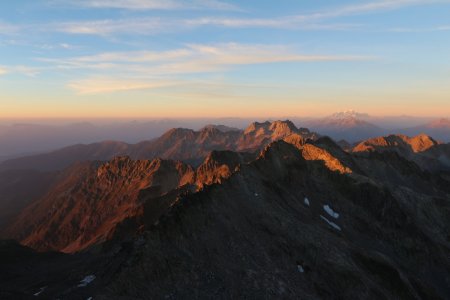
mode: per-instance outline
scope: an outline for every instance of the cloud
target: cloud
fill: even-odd
[[[332,24],[323,22],[338,18],[350,16],[404,8],[410,6],[450,3],[450,0],[385,0],[381,1],[369,2],[354,5],[342,6],[314,13],[268,18],[203,17],[187,19],[155,18],[134,18],[114,20],[113,19],[73,22],[47,25],[46,30],[54,30],[67,33],[75,34],[98,35],[130,34],[149,35],[186,30],[206,26],[213,26],[233,28],[277,28],[307,30],[347,30],[360,26],[356,24],[338,23]],[[170,9],[192,7],[226,8],[228,4],[216,1],[190,1],[184,2],[171,0],[165,1],[149,1],[127,0],[114,1],[110,0],[99,0],[95,1],[89,1],[75,2],[90,7],[107,7],[143,9],[150,8]]]
[[[450,25],[446,25],[448,26],[440,26],[435,29],[438,31],[449,31],[450,29]]]
[[[25,75],[29,77],[34,77],[40,74],[40,69],[33,67],[32,67],[20,65],[19,66],[15,66],[11,69],[12,71],[20,74]]]
[[[151,82],[147,81],[126,79],[110,78],[90,78],[71,82],[68,85],[68,87],[76,91],[77,94],[82,95],[97,94],[101,94],[125,91],[135,90],[154,89],[158,88],[165,87],[177,84],[177,81],[157,81]]]
[[[34,77],[40,73],[40,70],[37,68],[26,66],[20,65],[16,65],[18,66],[10,66],[6,67],[4,66],[0,66],[0,75],[11,74],[15,73],[23,75],[30,77]]]
[[[73,34],[96,35],[104,36],[116,34],[131,34],[148,35],[169,31],[175,28],[175,26],[168,26],[171,24],[158,18],[139,18],[137,19],[107,20],[72,22],[65,22],[57,24],[51,24],[42,28],[45,31],[55,31]]]
[[[418,28],[414,28],[402,27],[392,28],[387,30],[388,32],[401,33],[427,33],[431,32],[448,31],[450,30],[450,26],[436,26],[438,27]]]
[[[377,1],[369,2],[353,5],[344,6],[329,10],[312,14],[295,16],[296,19],[301,20],[307,20],[326,19],[344,17],[348,16],[365,14],[382,11],[396,10],[402,8],[411,6],[428,5],[444,3],[450,3],[450,0],[383,0],[381,1]]]
[[[194,44],[188,45],[184,48],[160,52],[152,51],[117,52],[102,53],[97,55],[76,57],[64,59],[55,59],[41,58],[40,60],[51,64],[60,69],[80,69],[110,72],[114,70],[149,76],[155,76],[181,74],[213,72],[222,71],[240,65],[262,64],[290,62],[346,61],[363,60],[369,60],[374,58],[365,56],[337,55],[307,54],[298,53],[282,45],[261,45],[247,44],[228,43],[211,45]]]
[[[16,25],[2,22],[0,20],[0,35],[9,35],[17,33],[20,29],[20,27]]]
[[[367,60],[373,59],[372,57],[340,55],[306,54],[298,53],[283,45],[262,45],[229,43],[212,45],[196,44],[190,44],[183,48],[165,51],[108,52],[90,56],[83,56],[64,59],[40,59],[54,68],[63,70],[67,72],[74,70],[77,74],[85,72],[89,78],[72,81],[68,86],[79,94],[96,94],[143,89],[150,89],[185,84],[186,75],[216,72],[220,73],[229,71],[239,66],[249,65],[294,62],[321,62]],[[116,77],[110,74],[121,74]]]
[[[5,68],[0,66],[0,76],[8,73],[8,70]]]
[[[223,18],[204,17],[195,19],[182,19],[140,18],[113,20],[83,21],[81,22],[65,22],[57,24],[51,24],[43,28],[44,31],[54,31],[72,34],[93,35],[101,36],[126,35],[155,35],[163,33],[177,32],[195,29],[199,27],[212,26],[235,28],[272,28],[306,30],[345,30],[357,28],[359,24],[346,24],[338,23],[332,24],[310,23],[300,22],[291,18],[269,19],[245,19]]]
[[[216,0],[189,0],[185,1],[177,0],[79,0],[75,1],[64,1],[68,4],[81,7],[92,8],[98,8],[100,9],[107,8],[133,10],[171,10],[194,9],[228,10],[237,10],[238,8],[234,5],[224,2]]]
[[[258,18],[241,19],[237,18],[223,18],[203,17],[203,18],[184,20],[183,23],[190,27],[208,26],[209,25],[232,28],[275,28],[286,29],[309,30],[343,30],[350,29],[360,26],[357,24],[351,24],[339,23],[327,24],[306,22],[306,20],[300,20],[299,17],[288,17],[268,19]]]

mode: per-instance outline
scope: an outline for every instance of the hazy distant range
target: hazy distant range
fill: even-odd
[[[245,128],[255,118],[197,118],[195,119],[164,119],[142,120],[99,120],[77,121],[61,120],[57,121],[41,120],[22,122],[0,120],[0,161],[19,156],[44,152],[75,144],[85,144],[108,140],[112,140],[133,143],[158,137],[169,129],[182,127],[197,130],[208,124],[218,124],[241,129]],[[407,135],[415,135],[421,133],[425,133],[439,140],[450,143],[450,120],[445,118],[428,118],[404,116],[390,117],[373,117],[369,115],[352,111],[344,111],[322,118],[301,118],[295,117],[271,118],[267,120],[284,119],[289,119],[300,127],[306,127],[320,134],[329,136],[337,141],[344,140],[350,143],[354,143],[360,140],[391,133],[399,133]],[[268,119],[261,119],[257,121],[265,121]]]

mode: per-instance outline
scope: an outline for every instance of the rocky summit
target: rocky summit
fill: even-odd
[[[108,157],[118,149],[115,142],[109,151],[103,143],[92,160],[80,159],[79,152],[62,150],[38,157],[57,160],[65,153],[64,162],[75,161],[63,170],[9,169],[14,179],[0,186],[0,195],[11,195],[11,188],[25,190],[35,177],[40,186],[22,194],[23,200],[8,211],[8,220],[1,224],[0,263],[0,299],[305,299],[448,299],[450,292],[450,180],[448,145],[425,135],[413,137],[394,135],[369,139],[351,147],[347,142],[344,149],[330,138],[297,127],[290,121],[251,123],[244,131],[218,126],[207,126],[200,130],[172,129],[156,140],[120,147],[118,154]],[[5,207],[16,201],[10,196],[0,202]],[[18,159],[5,166],[15,166],[25,162]],[[106,157],[98,159],[98,153],[106,153]]]

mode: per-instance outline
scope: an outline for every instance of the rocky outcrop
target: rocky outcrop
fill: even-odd
[[[314,139],[318,136],[306,129],[299,129],[290,121],[275,121],[271,123],[267,122],[261,123],[255,122],[249,125],[240,138],[237,143],[237,150],[248,151],[260,149],[272,142],[290,137],[291,139],[295,138],[304,140],[309,139]]]
[[[249,153],[241,153],[229,151],[212,151],[201,165],[197,168],[196,173],[196,183],[199,188],[216,183],[221,183],[225,179],[231,176],[234,172],[238,170],[239,166],[245,163],[247,163],[254,159],[254,155]]]

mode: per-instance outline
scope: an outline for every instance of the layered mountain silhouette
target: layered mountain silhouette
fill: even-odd
[[[338,140],[345,140],[350,142],[354,142],[384,134],[386,130],[369,122],[369,115],[350,110],[333,114],[324,118],[311,120],[306,123],[307,127],[324,135],[330,136]]]
[[[109,160],[116,156],[127,155],[134,159],[150,159],[157,157],[168,159],[183,160],[197,165],[213,150],[254,151],[263,147],[273,141],[295,133],[305,139],[318,137],[316,134],[306,129],[297,129],[291,121],[275,121],[262,123],[255,122],[250,125],[244,131],[224,126],[207,126],[198,131],[182,128],[171,129],[160,137],[156,139],[135,144],[127,144],[122,142],[108,141],[86,145],[76,145],[64,148],[53,152],[9,160],[0,164],[0,170],[22,169],[51,170],[61,170],[78,161],[95,160]]]
[[[436,139],[446,141],[450,141],[450,119],[446,118],[441,118],[422,125],[411,127],[403,130],[404,133],[410,135],[415,135],[421,133],[425,133],[432,136]]]
[[[403,135],[392,135],[370,139],[360,143],[354,147],[352,151],[355,153],[374,152],[394,152],[416,163],[424,169],[431,170],[450,170],[450,145],[439,142],[424,133],[411,138]]]
[[[49,174],[39,190],[23,197],[31,197],[15,215],[11,212],[1,231],[2,237],[18,240],[22,246],[10,241],[0,244],[0,252],[10,256],[14,250],[24,254],[21,261],[0,261],[0,266],[5,272],[0,287],[0,295],[6,298],[33,296],[47,298],[81,299],[91,297],[97,299],[288,298],[444,299],[449,295],[450,267],[450,183],[449,146],[426,135],[415,136],[391,135],[367,140],[345,150],[331,139],[297,127],[290,121],[252,123],[245,131],[208,126],[199,131],[174,129],[155,140],[134,145],[113,143],[110,150],[104,143],[89,145],[92,156],[75,151],[61,159],[68,148],[43,156],[55,165],[48,169],[35,157],[25,159],[34,163],[36,175]],[[22,172],[24,161],[14,160],[1,167],[9,172]],[[38,279],[29,272],[30,268],[42,277]]]

